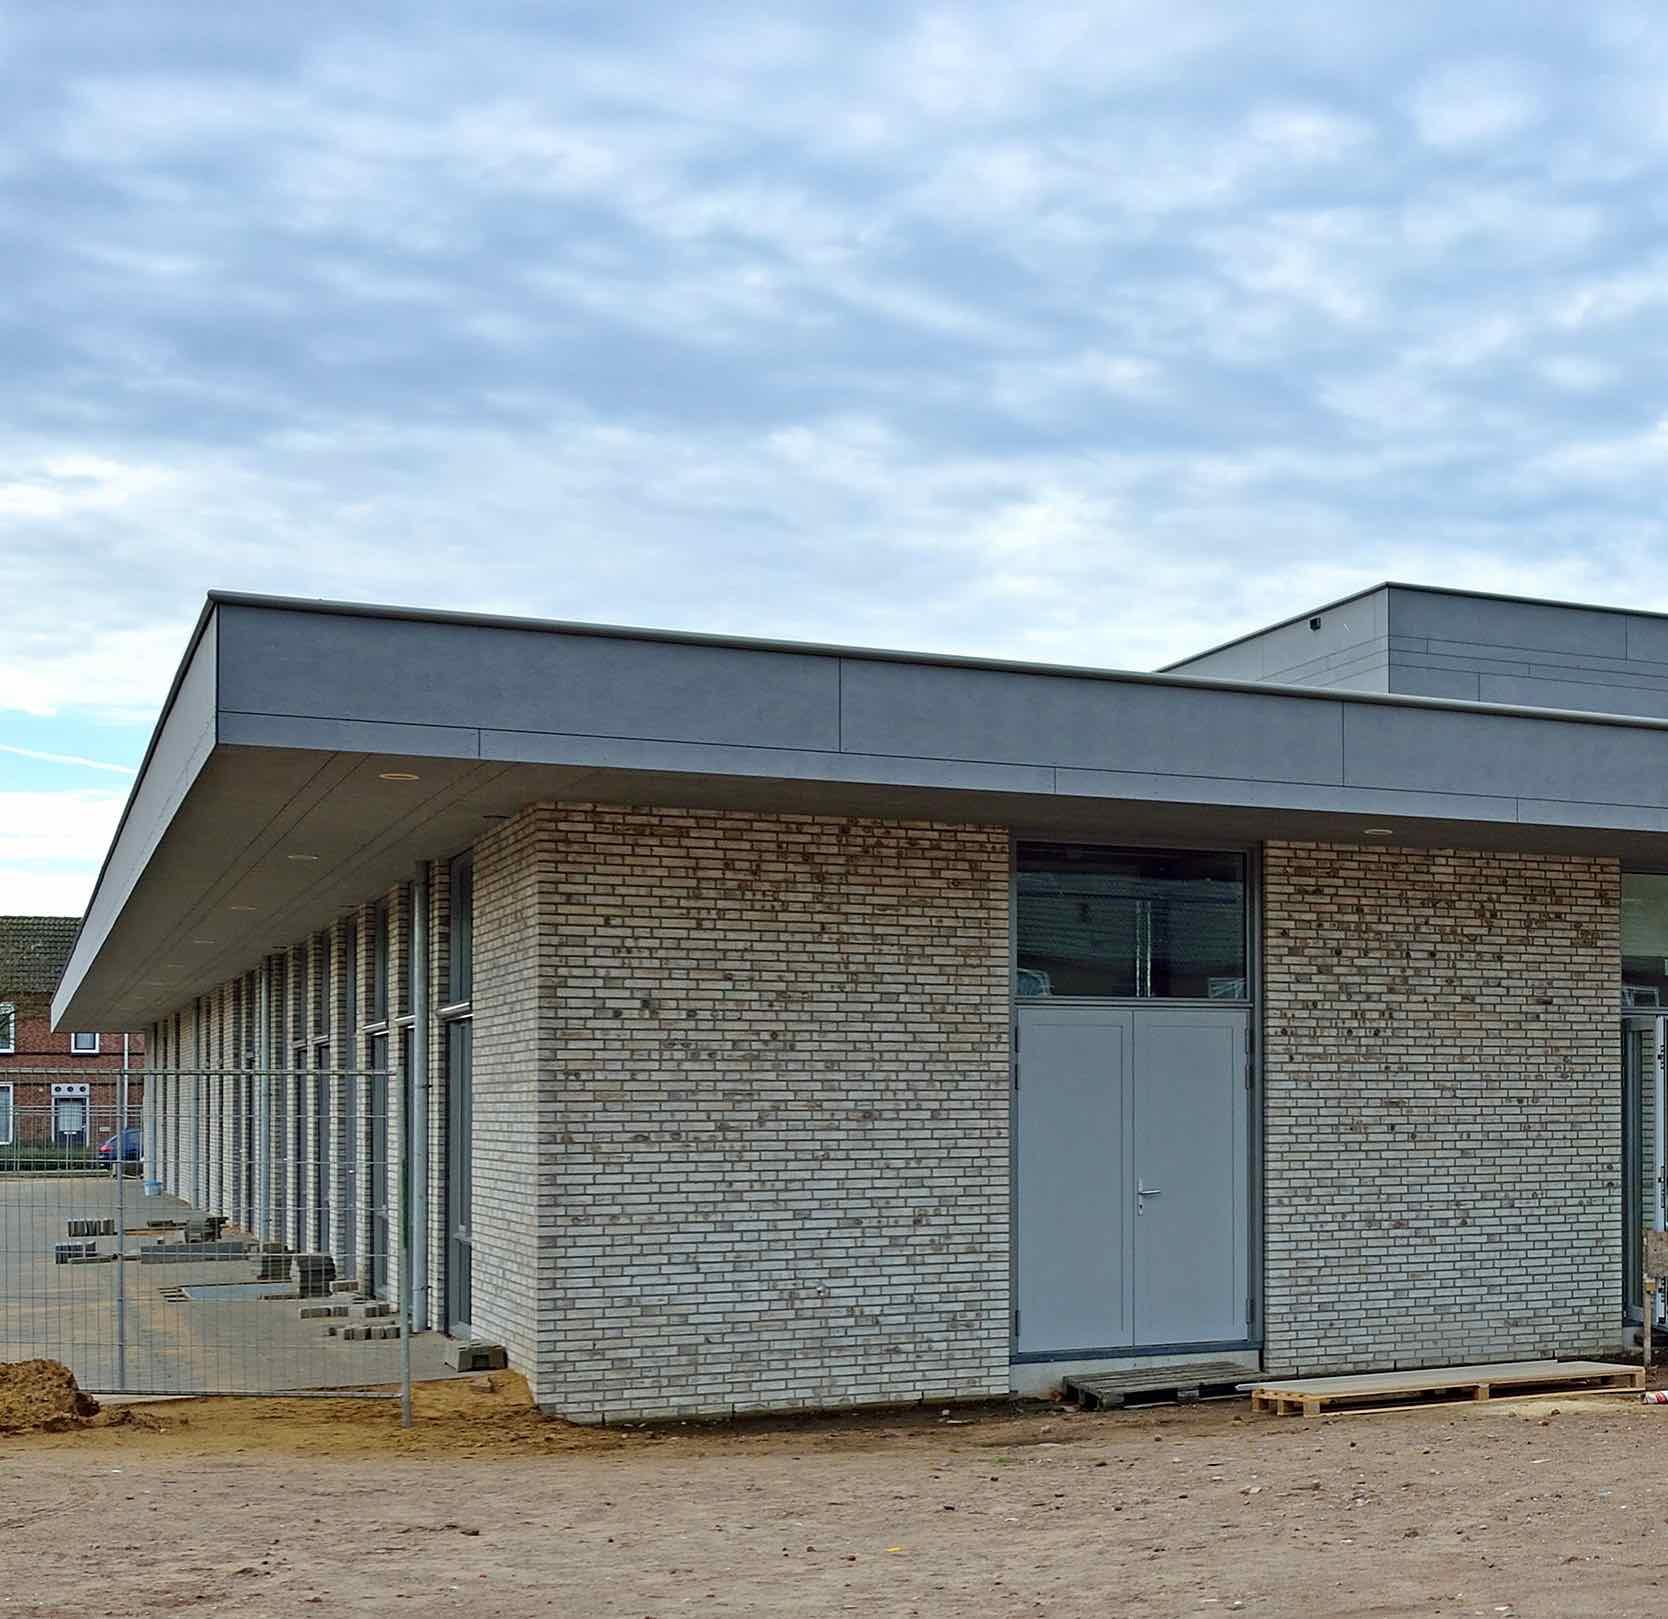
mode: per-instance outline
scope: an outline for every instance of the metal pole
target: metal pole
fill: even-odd
[[[406,1148],[410,1156],[412,1208],[410,1226],[410,1287],[413,1313],[417,1322],[426,1325],[429,1317],[427,1296],[428,1184],[428,983],[429,966],[427,865],[420,864],[413,886],[412,909],[412,1042],[411,1117],[408,1121]]]
[[[1662,1232],[1668,1224],[1668,1211],[1665,1207],[1665,1143],[1668,1139],[1668,1128],[1664,1116],[1668,1103],[1668,1017],[1658,1016],[1653,1021],[1654,1048],[1653,1057],[1653,1109],[1654,1143],[1652,1171],[1653,1185],[1652,1225],[1655,1231]],[[1647,1308],[1653,1310],[1657,1307],[1657,1299],[1653,1297],[1647,1302]]]
[[[125,1266],[125,1220],[126,1140],[129,1100],[128,1086],[130,1036],[124,1031],[122,1038],[122,1064],[118,1087],[117,1127],[113,1155],[113,1165],[116,1185],[115,1212],[116,1364],[117,1390],[125,1392],[127,1388]]]
[[[411,951],[411,1009],[413,1017],[409,1084],[411,1101],[403,1142],[408,1164],[407,1184],[411,1199],[402,1345],[402,1424],[411,1424],[410,1340],[419,1323],[427,1323],[428,1123],[428,864],[419,863],[412,886]]]

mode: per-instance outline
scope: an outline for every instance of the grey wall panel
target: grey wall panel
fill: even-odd
[[[1388,593],[1380,587],[1170,666],[1168,672],[1227,679],[1275,680],[1289,678],[1280,672],[1300,670],[1331,656],[1346,655],[1389,634]],[[1294,683],[1302,683],[1304,676],[1290,676]]]
[[[1253,638],[1186,661],[1172,667],[1171,672],[1214,678],[1255,680],[1263,678],[1263,655],[1260,641]]]
[[[1600,804],[1668,806],[1668,736],[1653,733],[1647,741],[1627,727],[1449,710],[1436,720],[1428,710],[1352,703],[1345,711],[1346,782],[1350,785],[1460,794],[1498,794]]]
[[[1584,710],[1593,712],[1668,717],[1668,691],[1611,685],[1596,681],[1586,682],[1531,678],[1523,675],[1480,675],[1479,695],[1484,701],[1540,707]]]
[[[1391,634],[1484,645],[1613,657],[1627,656],[1627,619],[1621,614],[1599,610],[1503,600],[1392,587],[1390,605]]]
[[[1579,668],[1535,662],[1522,672],[1539,679],[1593,684],[1607,687],[1662,692],[1668,692],[1668,673],[1656,673],[1654,665],[1611,666],[1603,669]]]
[[[1332,703],[1242,692],[986,670],[847,661],[844,674],[844,736],[847,749],[867,753],[1100,768],[1315,782],[1338,780],[1340,764],[1338,723]]]
[[[834,657],[446,622],[414,621],[226,605],[223,614],[222,706],[230,710],[343,719],[586,733],[833,749],[838,746],[839,662]]]
[[[1522,657],[1487,656],[1432,652],[1421,654],[1400,654],[1392,662],[1405,667],[1455,670],[1460,672],[1505,674],[1529,674],[1532,666]],[[1450,645],[1447,643],[1430,643],[1434,645]]]
[[[1331,656],[1350,655],[1387,635],[1381,604],[1383,591],[1376,591],[1311,616],[1320,627],[1311,630],[1309,618],[1269,630],[1257,638],[1262,648],[1264,678],[1277,679],[1281,672]]]
[[[1472,667],[1489,664],[1525,668],[1538,664],[1567,672],[1592,671],[1624,673],[1639,667],[1623,659],[1602,657],[1591,654],[1572,654],[1540,649],[1432,639],[1426,644],[1432,658],[1457,659]]]
[[[1444,698],[1477,700],[1480,676],[1477,672],[1424,666],[1398,659],[1390,665],[1389,682],[1391,689],[1401,694]]]

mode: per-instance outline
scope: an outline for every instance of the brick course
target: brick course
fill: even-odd
[[[1265,853],[1265,1365],[1270,1371],[1315,1373],[1614,1350],[1620,1339],[1619,865],[1581,857],[1275,843]]]

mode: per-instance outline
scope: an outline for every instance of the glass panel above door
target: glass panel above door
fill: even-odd
[[[1621,879],[1622,995],[1624,1007],[1639,1009],[1668,1008],[1668,875],[1624,872]]]
[[[1017,986],[1020,997],[1160,998],[1241,1001],[1249,998],[1245,858],[1233,853],[1110,849],[1084,845],[1021,844],[1017,854]]]

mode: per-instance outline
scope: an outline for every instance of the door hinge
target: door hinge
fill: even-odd
[[[1253,1300],[1248,1296],[1245,1301],[1245,1323],[1248,1327],[1252,1324],[1254,1317]]]
[[[1019,1335],[1021,1315],[1020,1310],[1016,1308],[1013,1312],[1012,1317],[1012,1329],[1016,1338]]]

